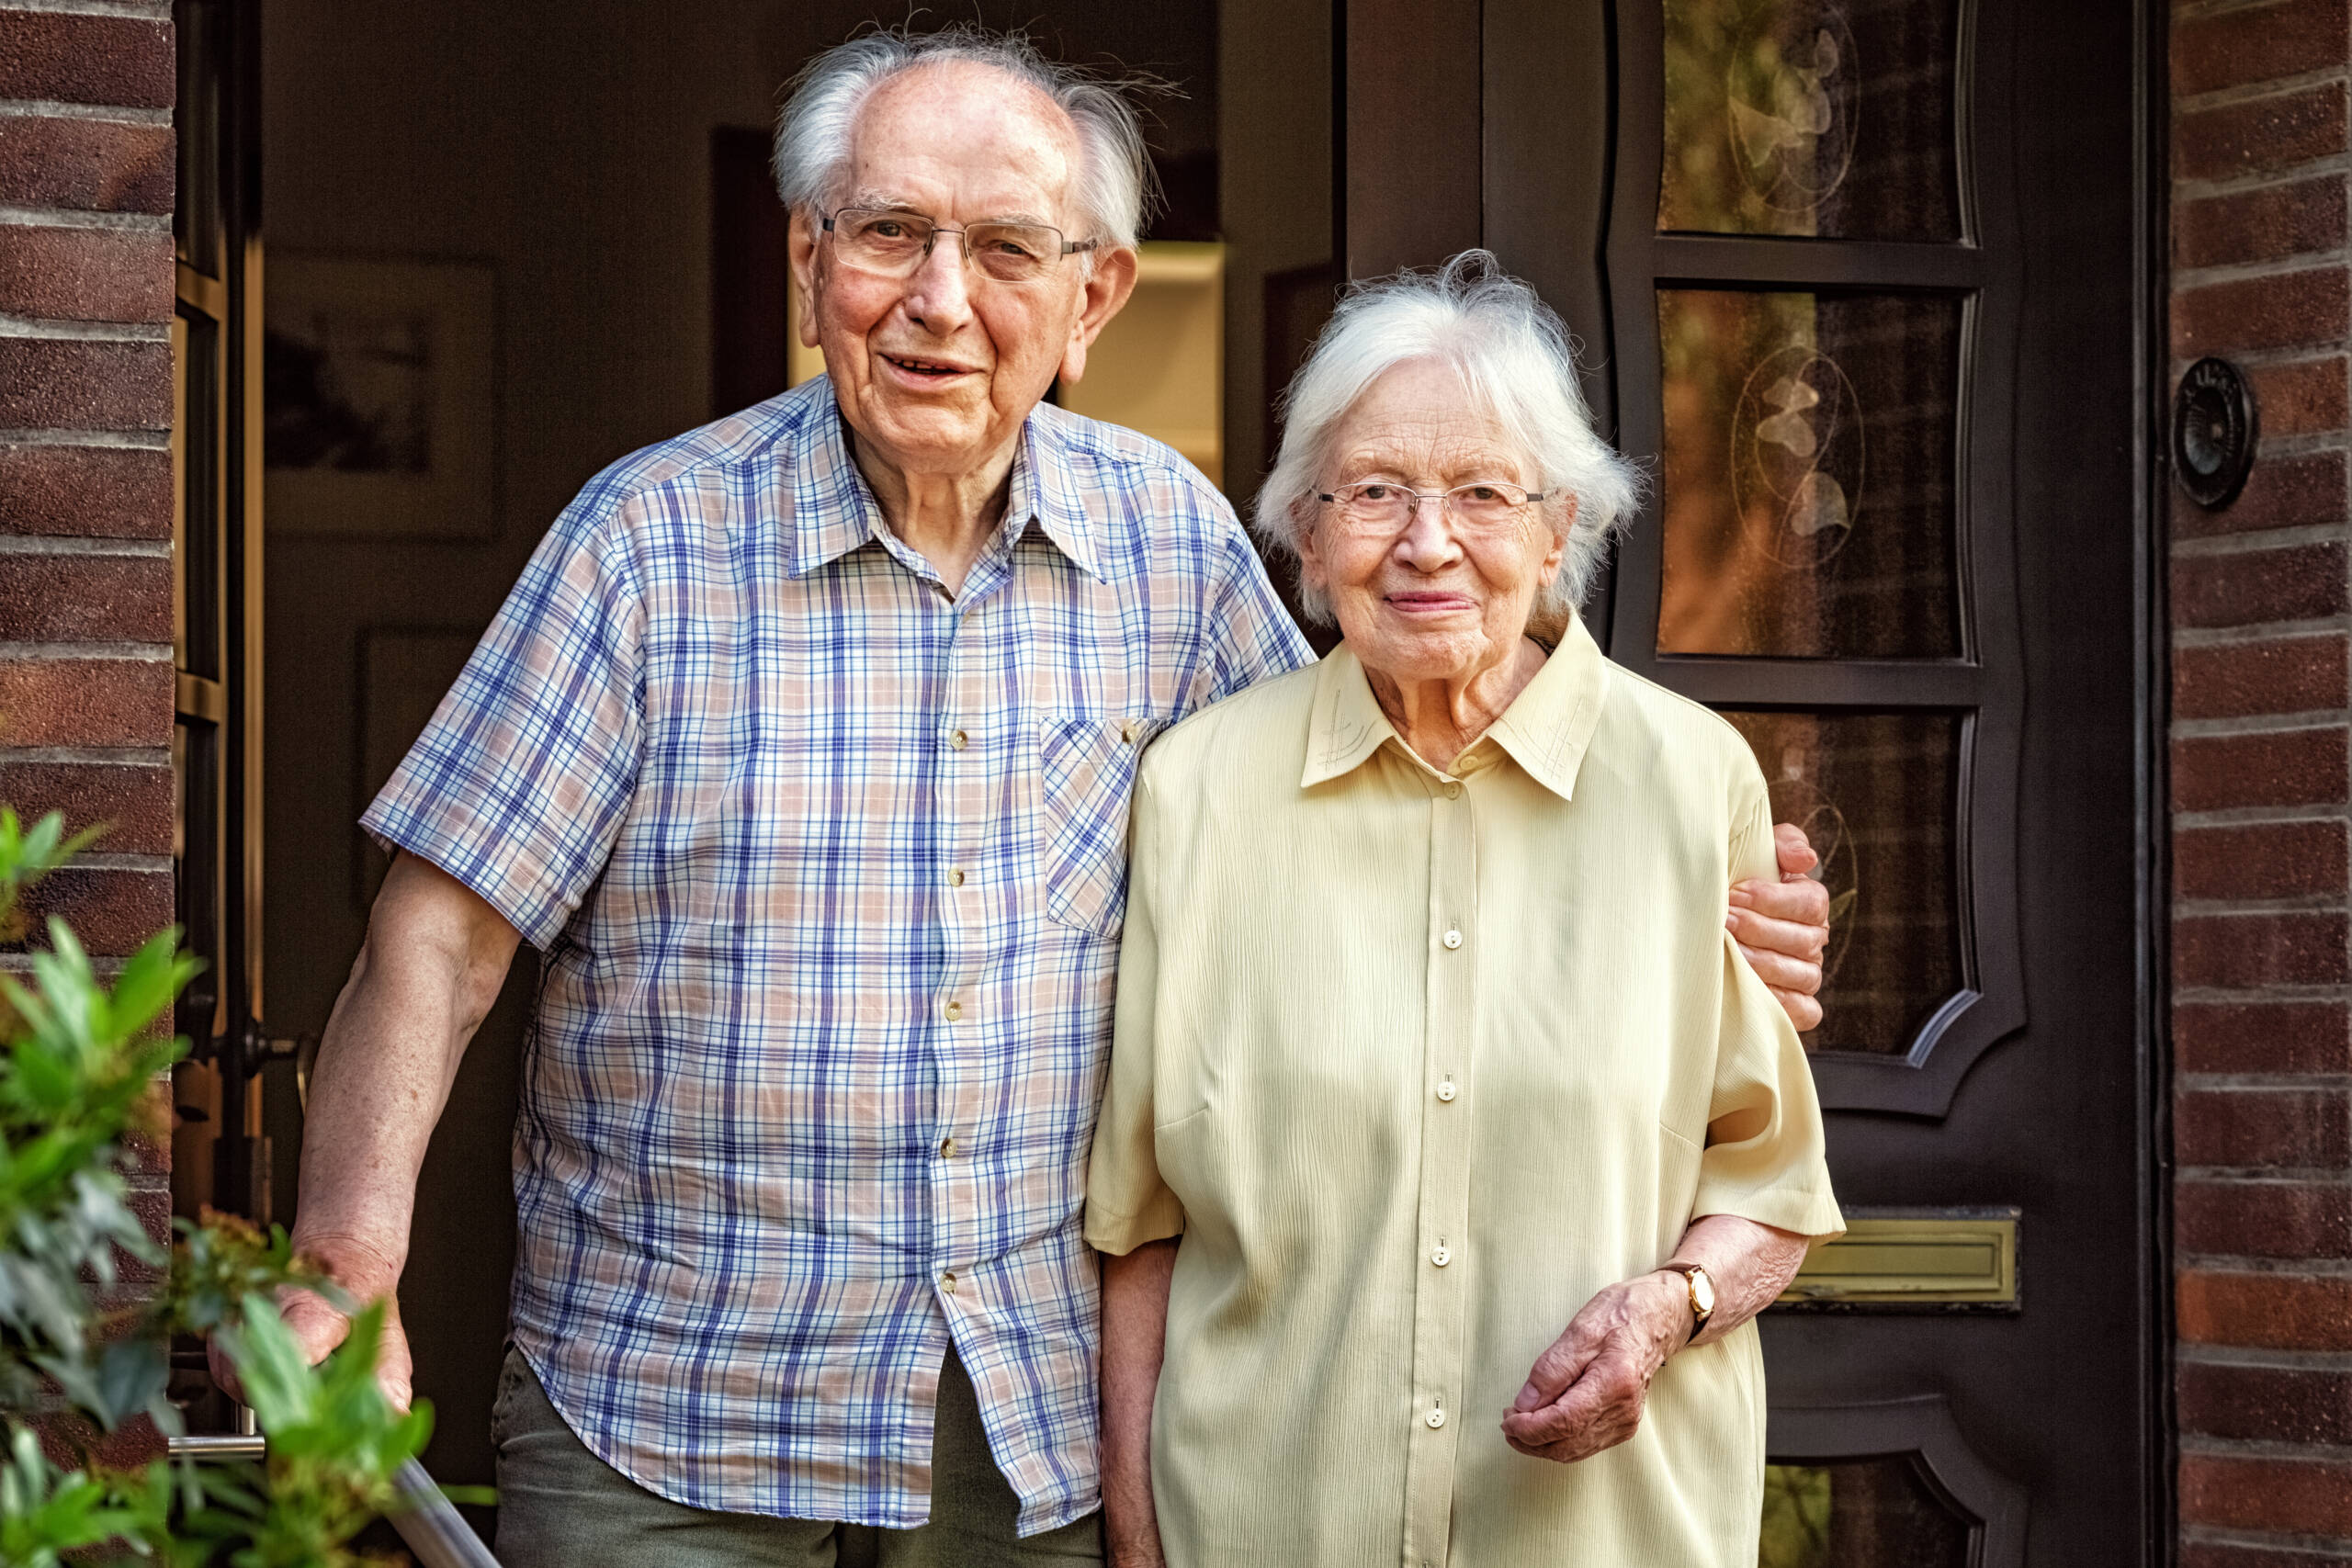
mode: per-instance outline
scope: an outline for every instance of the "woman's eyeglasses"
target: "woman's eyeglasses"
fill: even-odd
[[[1423,502],[1435,502],[1462,526],[1476,531],[1505,528],[1521,520],[1529,504],[1544,501],[1545,495],[1503,480],[1470,481],[1442,491],[1421,492],[1392,480],[1368,479],[1343,486],[1331,492],[1318,492],[1317,500],[1337,506],[1340,522],[1351,530],[1368,534],[1401,533]]]

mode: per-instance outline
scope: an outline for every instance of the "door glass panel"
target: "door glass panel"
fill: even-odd
[[[1824,960],[1823,1023],[1803,1038],[1809,1049],[1903,1055],[1919,1026],[1962,984],[1952,863],[1962,729],[1960,716],[1946,712],[1841,713],[1732,711],[1724,715],[1746,737],[1769,783],[1772,818],[1802,827],[1823,862],[1815,874],[1830,890],[1832,937]]]
[[[1961,238],[1954,108],[1955,6],[1940,0],[1664,0],[1664,151],[1657,226],[1659,230],[1908,241],[1951,241]]]
[[[1663,380],[1664,546],[1658,644],[1660,652],[1825,658],[1957,657],[1961,652],[1954,505],[1962,303],[1949,297],[1773,290],[1672,289],[1658,291]]]
[[[1767,1468],[1758,1568],[1968,1568],[1972,1527],[1924,1480],[1909,1455],[1813,1465],[1773,1465]]]

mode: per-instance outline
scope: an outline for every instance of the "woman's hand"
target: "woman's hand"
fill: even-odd
[[[1660,1367],[1690,1337],[1692,1318],[1688,1284],[1680,1274],[1656,1271],[1604,1288],[1579,1311],[1561,1337],[1536,1359],[1527,1382],[1501,1423],[1510,1447],[1522,1453],[1564,1463],[1584,1460],[1628,1439],[1638,1428],[1649,1383]]]

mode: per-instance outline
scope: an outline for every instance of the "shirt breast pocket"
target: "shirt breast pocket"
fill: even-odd
[[[1057,715],[1043,720],[1039,735],[1039,773],[1041,792],[1040,859],[1048,917],[1057,922],[1107,937],[1118,935],[1123,926],[1127,879],[1129,811],[1137,766],[1143,749],[1166,723],[1145,716]]]

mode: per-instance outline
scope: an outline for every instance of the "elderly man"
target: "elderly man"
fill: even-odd
[[[1133,287],[1146,173],[1136,120],[1116,95],[1005,39],[865,36],[819,58],[797,84],[776,137],[795,271],[827,378],[617,463],[558,519],[467,669],[364,822],[397,856],[327,1033],[311,1099],[297,1240],[358,1297],[390,1296],[408,1246],[416,1172],[464,1048],[524,939],[546,954],[515,1144],[520,1245],[497,1417],[505,1563],[988,1562],[1097,1558],[1098,1271],[1080,1229],[1124,910],[1128,796],[1140,749],[1173,720],[1310,657],[1224,499],[1164,446],[1040,404],[1057,375],[1072,378]],[[1809,885],[1746,886],[1734,919],[1809,1022],[1821,901]],[[308,1298],[288,1309],[316,1354],[341,1337],[343,1319]],[[406,1348],[394,1332],[385,1375],[406,1396]]]

